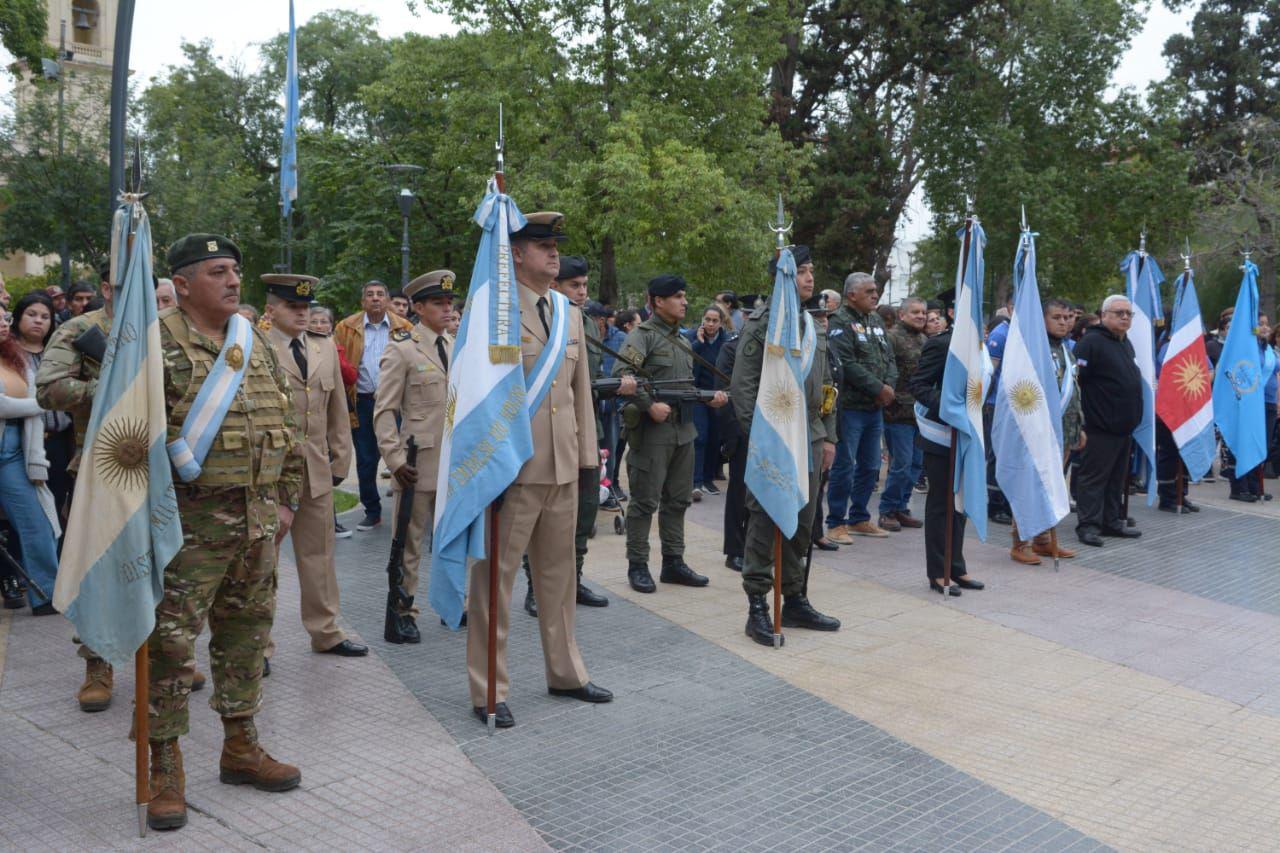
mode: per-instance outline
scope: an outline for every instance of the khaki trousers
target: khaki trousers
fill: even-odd
[[[513,584],[525,553],[529,557],[548,687],[573,689],[585,685],[589,679],[575,639],[576,573],[574,539],[578,501],[578,482],[565,485],[515,484],[508,488],[499,516],[499,580],[497,622],[496,702],[506,701],[510,687],[506,659]],[[488,639],[489,575],[488,559],[471,564],[468,602],[467,657],[470,694],[473,708],[486,705]]]
[[[334,647],[347,637],[337,622],[340,609],[340,594],[336,577],[335,554],[334,505],[331,491],[318,497],[313,495],[310,482],[303,483],[300,502],[289,532],[298,573],[302,623],[310,636],[313,651],[323,651]],[[272,638],[268,645],[266,656],[271,657],[276,649]]]
[[[416,599],[409,612],[416,619],[420,612],[416,596],[423,543],[430,535],[433,529],[436,492],[432,491],[416,491],[413,496],[413,501],[406,538],[403,563],[404,587],[406,594]],[[394,504],[391,517],[392,525],[390,534],[394,537],[394,523],[398,516],[398,511],[403,490],[396,486],[394,490]]]

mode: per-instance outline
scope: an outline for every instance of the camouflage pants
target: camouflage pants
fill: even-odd
[[[209,644],[213,688],[209,704],[221,717],[253,717],[260,709],[263,662],[275,608],[276,567],[273,537],[279,521],[274,500],[242,490],[178,488],[178,502],[184,533],[184,546],[165,571],[164,596],[156,610],[156,626],[150,638],[150,738],[156,740],[175,738],[188,732],[188,699],[195,667],[195,643],[207,616],[212,636]]]

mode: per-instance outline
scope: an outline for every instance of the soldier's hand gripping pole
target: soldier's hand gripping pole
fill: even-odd
[[[406,620],[411,612],[413,597],[408,595],[403,586],[403,570],[404,552],[415,495],[415,487],[401,488],[387,570],[388,578],[388,591],[384,621],[384,640],[394,644],[404,644],[408,635]],[[406,445],[406,465],[415,467],[418,448],[414,437],[410,436]]]

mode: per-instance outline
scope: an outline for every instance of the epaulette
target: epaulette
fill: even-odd
[[[402,342],[408,340],[412,337],[412,333],[408,330],[404,329],[395,329],[390,334],[390,339],[395,342]]]

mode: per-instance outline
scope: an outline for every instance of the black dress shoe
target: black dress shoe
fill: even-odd
[[[591,682],[576,688],[549,688],[549,693],[554,696],[567,697],[590,703],[607,703],[613,701],[613,694],[606,689],[599,687]]]
[[[743,571],[744,562],[744,558],[740,556],[727,556],[725,562],[725,566],[734,571],[740,573]]]
[[[368,647],[362,644],[357,643],[345,638],[342,642],[320,652],[326,654],[331,654],[346,657],[359,657],[368,655]]]
[[[1200,507],[1184,497],[1183,502],[1183,511],[1195,513],[1200,512]]]
[[[839,630],[841,624],[839,620],[821,613],[815,609],[804,595],[785,596],[782,611],[782,626],[787,627],[793,627],[819,631],[827,631],[831,632]]]
[[[32,608],[32,616],[38,616],[57,615],[58,613],[51,601],[42,604]]]
[[[703,484],[702,488],[705,494],[713,496],[718,496],[722,493],[720,489],[714,485],[712,481],[708,481]]]
[[[773,624],[769,613],[768,604],[765,596],[748,594],[749,611],[745,629],[745,634],[758,644],[773,647]],[[783,636],[780,640],[780,645],[786,644]]]
[[[981,590],[985,588],[985,583],[964,577],[956,577],[953,582],[958,586],[964,589],[977,590]]]
[[[576,597],[576,603],[580,605],[591,607],[607,607],[609,603],[608,597],[595,592],[579,581],[577,584]]]
[[[828,552],[838,551],[840,546],[824,538],[815,540],[814,545],[817,549]]]
[[[1254,495],[1249,493],[1230,493],[1229,499],[1242,502],[1251,503],[1257,502],[1258,498]]]
[[[1077,538],[1083,544],[1095,547],[1101,547],[1105,544],[1102,538],[1097,531],[1089,530],[1077,531]]]
[[[531,617],[537,618],[538,614],[537,605],[531,583],[526,587],[526,593],[523,604],[524,611]]]
[[[954,582],[946,588],[948,594],[954,597],[958,597],[962,594],[960,589]],[[939,594],[943,594],[944,589],[941,584],[930,580],[930,586],[933,591]]]
[[[404,615],[401,620],[401,632],[404,642],[410,644],[417,644],[421,642],[421,636],[415,620],[412,615]]]
[[[1120,528],[1104,528],[1101,535],[1107,537],[1133,539],[1139,538],[1143,535],[1141,531],[1127,527]]]
[[[514,727],[515,723],[513,716],[505,702],[500,702],[495,704],[495,723],[497,728],[509,728]],[[488,715],[485,707],[481,706],[479,707],[473,707],[473,714],[483,723],[487,725]]]
[[[642,593],[656,593],[656,585],[645,563],[629,563],[628,572],[628,582],[635,591]]]
[[[709,578],[697,573],[686,564],[681,557],[674,557],[664,556],[664,561],[660,576],[660,580],[665,583],[695,587],[706,587],[709,583]]]

